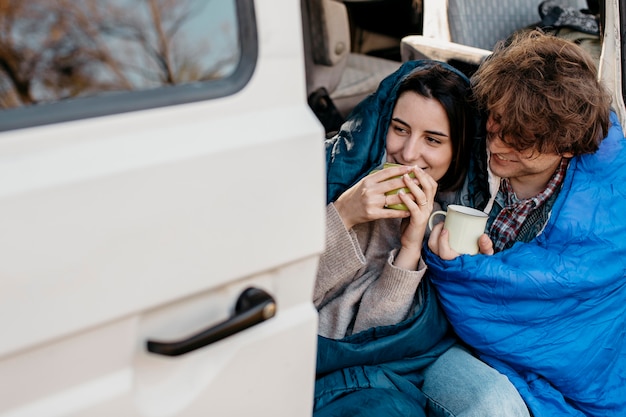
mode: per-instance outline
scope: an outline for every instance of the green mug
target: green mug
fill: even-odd
[[[403,203],[397,203],[399,204],[394,204],[386,206],[387,208],[399,210],[403,210],[408,211],[407,206]],[[410,193],[410,191],[407,187],[403,187],[389,191],[384,194],[389,195],[393,195],[398,194],[402,189],[406,194]],[[400,166],[403,166],[400,164],[385,162],[383,165],[383,169]],[[370,175],[381,170],[375,169],[370,172]],[[411,178],[415,178],[414,172],[408,174]],[[390,178],[400,178],[400,176],[395,177]]]

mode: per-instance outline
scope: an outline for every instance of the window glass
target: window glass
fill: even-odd
[[[11,109],[84,97],[109,96],[114,92],[155,90],[162,87],[220,80],[230,77],[234,73],[242,59],[237,0],[0,0],[0,109]]]

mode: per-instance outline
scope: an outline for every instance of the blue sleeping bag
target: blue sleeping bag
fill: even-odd
[[[597,153],[572,158],[563,187],[553,207],[550,219],[542,233],[530,243],[516,243],[512,248],[493,255],[461,256],[451,261],[443,261],[427,249],[425,258],[430,270],[430,277],[437,289],[444,309],[458,335],[479,353],[481,358],[509,377],[518,389],[536,417],[573,416],[626,416],[626,142],[616,116],[612,113],[610,130]]]

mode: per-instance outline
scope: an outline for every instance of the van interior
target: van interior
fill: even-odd
[[[396,69],[403,61],[428,58],[445,61],[471,76],[481,61],[490,54],[494,46],[518,30],[536,27],[574,41],[591,53],[598,63],[602,78],[614,92],[616,109],[623,123],[624,115],[620,53],[613,43],[603,45],[602,35],[609,26],[619,27],[618,15],[624,10],[605,10],[617,6],[617,2],[608,3],[598,0],[394,0],[302,0],[303,19],[309,105],[322,123],[328,137],[337,130],[355,105],[367,95],[375,90],[381,80]],[[619,44],[623,50],[624,27]]]

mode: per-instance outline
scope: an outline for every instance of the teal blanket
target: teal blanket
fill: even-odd
[[[418,288],[418,297],[422,302],[410,318],[396,325],[377,327],[337,340],[318,336],[317,370],[314,411],[314,417],[368,415],[373,416],[424,417],[426,399],[420,389],[423,383],[420,371],[432,363],[457,341],[449,333],[449,325],[442,312],[430,283],[425,279]]]

